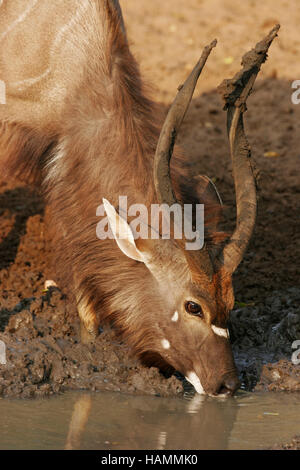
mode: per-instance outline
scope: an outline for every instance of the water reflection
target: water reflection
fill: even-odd
[[[91,425],[94,430],[89,429],[93,434],[94,446],[99,449],[215,449],[217,442],[218,449],[226,449],[228,445],[228,439],[234,423],[238,409],[235,399],[215,400],[198,395],[188,400],[173,400],[139,397],[128,397],[118,396],[118,404],[115,403],[116,395],[109,396],[105,394],[92,399],[90,395],[80,396],[74,406],[65,449],[85,448],[89,445],[86,438],[83,434],[90,415],[93,416]]]
[[[209,398],[198,395],[191,399],[168,399],[156,397],[137,397],[108,392],[91,394],[87,393],[69,392],[62,395],[42,400],[0,400],[0,449],[133,449],[172,449],[184,450],[193,449],[253,449],[266,448],[277,442],[288,442],[292,437],[300,432],[300,394],[253,394],[245,393],[234,398],[220,399]]]
[[[85,430],[89,417],[92,405],[92,399],[91,395],[87,394],[82,394],[75,403],[74,408],[69,427],[69,430],[66,442],[65,449],[66,450],[80,449],[81,436]]]

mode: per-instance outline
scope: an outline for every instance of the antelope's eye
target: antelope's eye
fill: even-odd
[[[200,305],[192,301],[187,301],[185,304],[185,308],[187,312],[188,313],[196,316],[203,317],[203,313],[202,309]]]

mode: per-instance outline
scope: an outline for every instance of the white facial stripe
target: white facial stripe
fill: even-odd
[[[178,321],[179,316],[178,311],[175,311],[174,315],[172,316],[171,321],[176,322]]]
[[[170,344],[168,340],[167,339],[163,339],[161,342],[162,346],[164,349],[168,349],[170,348]]]
[[[218,336],[222,336],[228,339],[229,337],[229,335],[228,330],[223,328],[217,327],[214,325],[212,325],[212,329],[216,335],[217,334]]]
[[[205,394],[204,390],[202,386],[199,378],[196,374],[195,372],[190,372],[186,377],[186,378],[194,387],[197,393],[201,394]]]

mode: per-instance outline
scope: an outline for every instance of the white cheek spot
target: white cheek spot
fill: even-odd
[[[205,394],[204,390],[202,386],[199,378],[196,374],[195,372],[190,372],[186,377],[186,378],[194,387],[197,393],[201,394]]]
[[[162,346],[164,349],[168,349],[170,348],[170,344],[168,340],[167,339],[163,339],[161,342]]]
[[[216,335],[217,334],[218,336],[225,337],[227,340],[229,337],[229,333],[227,329],[217,327],[214,325],[212,325],[212,329]]]
[[[172,315],[171,321],[176,322],[178,321],[179,316],[178,311],[175,311],[173,317]]]

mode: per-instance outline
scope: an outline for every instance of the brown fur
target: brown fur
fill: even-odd
[[[11,123],[3,121],[0,125],[0,148],[2,177],[7,178],[17,178],[36,185],[42,182],[42,170],[49,158],[55,145],[56,138],[52,135],[47,136],[41,133],[37,130],[28,128],[18,123]]]

